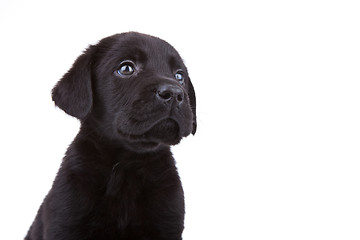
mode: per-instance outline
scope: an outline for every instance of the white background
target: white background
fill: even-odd
[[[358,1],[306,1],[210,1],[69,1],[20,1],[0,0],[0,146],[1,150],[0,181],[0,239],[23,239],[44,197],[50,188],[65,151],[78,131],[79,122],[55,108],[50,96],[52,87],[70,67],[77,56],[88,46],[109,35],[132,30],[157,36],[169,42],[180,52],[186,63],[196,90],[198,103],[198,131],[195,137],[189,137],[173,148],[186,194],[187,213],[184,240],[205,239],[277,239],[356,239],[360,239],[360,11]]]

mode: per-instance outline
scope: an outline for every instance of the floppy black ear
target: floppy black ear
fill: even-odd
[[[196,100],[195,91],[191,81],[189,77],[188,93],[190,102],[190,104],[193,114],[193,125],[192,134],[194,135],[196,132],[197,127],[196,110]]]
[[[91,110],[93,100],[91,82],[91,66],[92,54],[93,50],[91,46],[90,48],[77,58],[72,67],[58,82],[52,91],[52,98],[56,105],[63,110],[68,114],[79,119],[84,119],[88,114]]]

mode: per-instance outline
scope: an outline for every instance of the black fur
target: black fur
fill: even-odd
[[[179,143],[182,138],[196,131],[196,106],[195,93],[185,66],[176,50],[163,40],[143,34],[131,32],[116,35],[103,39],[96,45],[90,46],[75,62],[72,67],[57,84],[52,91],[52,97],[58,107],[81,121],[80,131],[68,149],[52,187],[40,208],[35,220],[28,233],[25,240],[106,240],[180,240],[183,229],[184,213],[184,200],[182,187],[169,146]],[[129,63],[125,70],[135,70],[129,74],[118,70],[123,66]]]

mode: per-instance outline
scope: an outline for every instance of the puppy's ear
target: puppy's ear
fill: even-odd
[[[194,135],[196,133],[197,127],[196,110],[196,100],[195,91],[191,81],[189,77],[188,93],[190,102],[190,104],[193,114],[193,125],[192,134]]]
[[[77,58],[72,67],[58,82],[52,91],[52,98],[56,105],[68,114],[79,119],[84,119],[88,115],[92,108],[93,96],[92,97],[91,74],[91,69],[94,47],[90,46],[84,53]]]

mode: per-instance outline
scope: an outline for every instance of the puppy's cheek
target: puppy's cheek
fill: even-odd
[[[182,110],[180,113],[179,120],[181,123],[181,130],[180,134],[184,137],[188,136],[192,131],[193,129],[193,115],[190,106],[185,107],[187,108],[182,109]]]
[[[116,115],[115,120],[113,124],[113,126],[116,130],[118,133],[129,134],[130,131],[131,133],[132,125],[132,124],[126,113],[123,111],[119,111]]]

